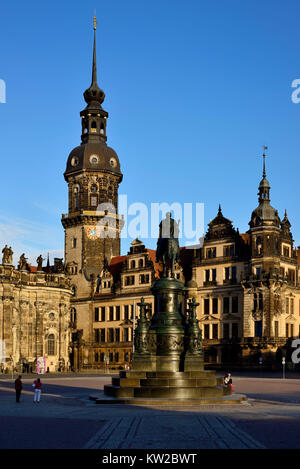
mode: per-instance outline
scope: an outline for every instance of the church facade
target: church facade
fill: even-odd
[[[19,372],[35,372],[39,369],[43,368],[45,372],[66,371],[70,368],[70,302],[71,292],[68,279],[62,271],[60,262],[51,267],[39,268],[30,265],[24,261],[25,257],[22,255],[18,268],[7,262],[4,252],[0,273],[0,340],[1,371],[6,373],[14,371]]]

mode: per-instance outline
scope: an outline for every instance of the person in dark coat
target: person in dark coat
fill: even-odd
[[[16,398],[16,402],[19,403],[20,401],[21,392],[23,388],[22,386],[21,375],[19,375],[17,379],[15,381]]]

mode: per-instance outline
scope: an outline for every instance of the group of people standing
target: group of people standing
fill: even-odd
[[[37,378],[32,385],[34,389],[34,397],[33,402],[38,403],[40,402],[40,400],[42,385],[40,378]],[[16,402],[19,403],[20,402],[20,398],[23,387],[21,379],[22,377],[20,374],[15,381],[16,398]]]

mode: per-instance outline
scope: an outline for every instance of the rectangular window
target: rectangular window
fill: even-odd
[[[123,338],[124,342],[129,342],[129,330],[128,328],[124,328],[123,333]]]
[[[229,246],[224,246],[223,251],[224,258],[225,257],[229,257],[234,255],[234,245],[227,245]]]
[[[229,314],[229,297],[224,297],[223,300],[223,314]]]
[[[97,362],[98,362],[98,352],[95,352],[94,361]]]
[[[229,280],[230,278],[230,267],[226,267],[225,270],[225,280]]]
[[[125,305],[124,308],[124,320],[128,320],[129,318],[129,305]]]
[[[209,324],[205,324],[204,327],[204,339],[209,339]]]
[[[262,337],[262,321],[255,321],[255,337]]]
[[[290,312],[293,316],[294,312],[294,300],[292,297],[290,300]]]
[[[131,311],[131,319],[135,318],[134,317],[134,305],[130,305]]]
[[[114,342],[114,330],[113,328],[109,328],[108,331],[108,342]]]
[[[210,279],[210,270],[208,269],[206,270],[205,271],[205,280],[207,283]]]
[[[229,324],[227,323],[223,323],[223,338],[225,339],[229,339]]]
[[[232,297],[232,313],[238,313],[238,297]]]
[[[210,311],[209,310],[209,302],[210,302],[209,298],[205,298],[204,301],[204,313],[205,315],[209,315]]]
[[[99,321],[99,307],[96,307],[94,311],[95,315],[95,320],[94,318],[95,322],[97,322]]]
[[[99,329],[94,329],[94,338],[95,342],[97,342],[98,344],[100,336],[99,333]]]
[[[109,320],[112,321],[114,320],[114,308],[115,307],[111,306],[109,308]]]
[[[238,336],[238,323],[232,323],[232,338],[237,338]]]
[[[77,244],[77,240],[78,239],[74,238],[72,240],[72,247],[75,248],[76,248]]]
[[[119,354],[117,351],[115,354],[115,362],[118,363],[119,361]]]
[[[149,282],[149,274],[141,274],[140,277],[140,284],[148,284]]]
[[[101,307],[101,321],[105,321],[105,307]]]
[[[261,268],[259,267],[257,268],[256,269],[256,275],[259,276],[260,276],[261,272]]]
[[[274,324],[274,335],[276,338],[279,337],[279,325],[278,321],[275,321]]]
[[[100,329],[100,340],[103,344],[104,343],[106,339],[105,334],[105,328],[101,328],[103,329]]]
[[[216,256],[216,249],[215,247],[213,248],[208,248],[206,251],[206,258],[215,258]]]
[[[286,337],[289,337],[289,325],[290,324],[286,323]]]
[[[216,281],[216,269],[212,269],[212,281]]]
[[[211,325],[213,326],[212,329],[213,339],[218,339],[218,324],[214,323],[216,324]]]
[[[117,328],[115,330],[115,340],[116,342],[120,342],[120,330],[121,329]]]
[[[126,276],[125,279],[125,286],[134,285],[135,283],[135,276]]]
[[[213,298],[213,314],[218,314],[218,298]]]
[[[289,314],[289,298],[286,298],[286,314]]]
[[[116,321],[120,321],[120,306],[116,306]]]
[[[237,277],[237,270],[236,266],[233,266],[232,269],[232,280],[236,281]]]
[[[290,327],[290,331],[291,337],[294,337],[294,324],[291,324]]]
[[[295,271],[291,269],[288,269],[288,279],[291,283],[295,283]]]

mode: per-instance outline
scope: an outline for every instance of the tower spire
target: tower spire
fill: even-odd
[[[96,30],[97,24],[96,13],[93,19],[93,28],[94,32],[93,49],[92,72],[92,81],[90,86],[84,93],[84,98],[87,104],[86,108],[80,113],[82,120],[82,133],[81,138],[83,143],[97,142],[101,141],[105,143],[107,139],[106,134],[106,121],[108,114],[101,106],[105,98],[105,92],[98,86],[97,79],[96,45]]]
[[[265,161],[266,156],[265,152],[268,148],[268,147],[264,145],[263,148],[264,152],[263,153],[263,178],[266,178]]]
[[[269,148],[268,147],[264,145],[263,148],[263,177],[260,183],[258,195],[259,195],[259,203],[268,202],[270,201],[270,186],[268,181],[266,178],[266,174],[265,161],[266,155],[265,151]]]
[[[96,11],[93,20],[94,37],[93,52],[93,57],[92,76],[92,85],[95,84],[97,84],[97,73],[96,54],[96,24],[97,26]]]

